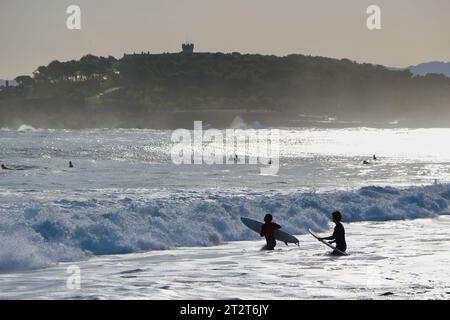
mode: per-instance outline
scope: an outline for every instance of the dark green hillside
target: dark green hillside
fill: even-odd
[[[375,121],[383,122],[399,119],[408,119],[419,124],[437,121],[450,124],[450,79],[442,76],[413,77],[409,71],[390,71],[383,67],[367,64],[359,64],[345,59],[339,60],[329,58],[294,55],[283,57],[271,56],[211,53],[190,54],[146,54],[126,55],[118,60],[113,57],[99,57],[88,55],[77,61],[61,62],[55,61],[46,66],[39,67],[32,77],[23,76],[15,78],[21,85],[0,90],[0,127],[13,127],[24,123],[40,127],[65,128],[100,127],[143,127],[168,128],[191,125],[192,120],[203,120],[219,127],[227,126],[234,117],[240,116],[247,121],[257,121],[269,125],[295,125],[301,114],[335,117],[340,120]]]

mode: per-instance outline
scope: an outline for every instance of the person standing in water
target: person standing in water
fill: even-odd
[[[72,162],[70,160],[69,162],[69,168],[74,168],[74,166]]]
[[[276,243],[275,235],[274,234],[276,230],[281,229],[281,226],[273,222],[272,223],[273,217],[271,214],[266,214],[264,218],[265,224],[262,225],[261,231],[260,233],[261,237],[265,236],[266,240],[266,244],[267,243],[264,249],[267,250],[274,250]]]
[[[336,225],[333,233],[330,237],[320,238],[320,240],[332,240],[329,244],[335,243],[337,249],[343,252],[346,252],[347,248],[345,237],[345,230],[342,224],[341,225],[342,215],[340,211],[336,211],[332,213],[332,220]],[[338,251],[334,251],[332,255],[341,255]]]

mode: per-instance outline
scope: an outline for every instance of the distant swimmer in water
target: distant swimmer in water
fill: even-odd
[[[8,167],[3,164],[1,165],[1,169],[6,170],[14,171],[18,171],[29,170],[38,168],[39,167],[32,166],[14,165],[12,167]]]
[[[370,162],[366,160],[364,160],[363,163],[365,165],[370,165]]]
[[[74,166],[72,162],[70,160],[69,162],[69,168],[74,168]]]
[[[376,161],[377,161],[377,158],[375,154],[373,156],[373,160]]]
[[[272,223],[273,217],[271,214],[266,214],[264,218],[265,224],[263,224],[261,230],[260,235],[265,237],[267,243],[264,249],[267,250],[274,250],[276,243],[275,234],[274,234],[276,230],[281,229],[281,226],[273,222]]]
[[[342,215],[340,211],[336,211],[332,213],[332,220],[336,225],[333,233],[330,237],[320,238],[320,240],[332,240],[329,244],[336,243],[336,248],[341,251],[344,252],[348,249],[347,248],[345,237],[345,230],[342,224],[341,225]],[[332,255],[341,255],[338,251],[334,251]]]

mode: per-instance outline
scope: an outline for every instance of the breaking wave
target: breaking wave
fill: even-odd
[[[37,129],[31,126],[24,124],[20,126],[17,129],[17,131],[22,132],[36,132],[41,130],[43,129]]]
[[[294,234],[304,234],[308,228],[323,230],[328,229],[330,212],[337,209],[344,212],[344,222],[393,220],[431,217],[448,212],[450,197],[450,184],[404,189],[389,187],[367,187],[354,191],[339,191],[319,193],[242,193],[186,192],[154,197],[140,193],[106,193],[94,199],[80,195],[75,198],[53,196],[51,200],[30,196],[26,201],[23,196],[2,195],[0,202],[0,272],[7,272],[45,267],[63,261],[74,261],[86,259],[92,255],[119,254],[183,246],[211,246],[226,241],[258,239],[258,235],[242,225],[239,218],[243,216],[259,219],[266,213],[272,213],[285,230]],[[351,235],[351,226],[348,231]]]

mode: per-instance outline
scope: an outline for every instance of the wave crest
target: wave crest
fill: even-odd
[[[328,228],[330,211],[338,209],[344,212],[344,222],[393,220],[431,217],[448,212],[450,197],[450,185],[437,185],[427,187],[400,189],[389,187],[367,187],[353,192],[341,191],[322,193],[303,193],[275,194],[257,193],[247,194],[199,193],[195,195],[177,193],[161,198],[154,198],[137,193],[132,195],[110,194],[98,199],[87,198],[42,200],[38,197],[23,203],[23,197],[17,197],[15,203],[9,198],[1,200],[0,213],[0,271],[11,271],[44,267],[62,261],[73,261],[85,259],[92,255],[128,253],[156,249],[165,249],[178,246],[211,246],[225,241],[259,239],[258,235],[241,224],[239,217],[246,216],[261,220],[265,213],[271,213],[288,233],[303,234],[307,229],[324,230]]]
[[[23,124],[22,125],[18,127],[17,131],[20,132],[37,132],[43,130],[41,129],[37,129],[29,125]]]

